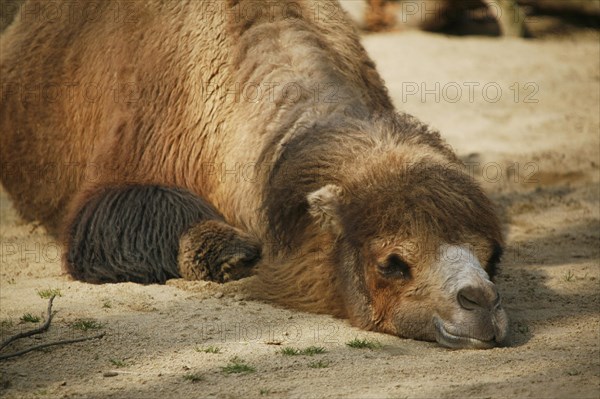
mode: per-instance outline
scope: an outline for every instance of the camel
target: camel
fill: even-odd
[[[0,146],[1,180],[19,213],[27,220],[37,220],[64,243],[64,266],[73,278],[92,283],[163,283],[170,278],[205,279],[224,283],[252,275],[252,289],[261,299],[292,308],[346,318],[355,326],[401,337],[432,341],[451,348],[490,348],[505,341],[509,322],[493,279],[503,251],[501,227],[493,205],[437,131],[394,107],[384,84],[344,11],[336,1],[297,0],[268,3],[245,0],[206,2],[197,0],[81,3],[28,1],[0,38],[1,53]]]

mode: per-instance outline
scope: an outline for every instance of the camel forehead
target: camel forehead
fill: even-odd
[[[500,225],[490,201],[469,177],[453,171],[447,171],[432,166],[420,173],[414,170],[410,173],[397,175],[383,171],[374,174],[372,179],[366,180],[362,186],[352,185],[347,188],[347,200],[340,205],[341,223],[348,237],[356,242],[363,242],[371,237],[388,237],[393,240],[397,237],[413,237],[421,242],[439,240],[452,243],[471,242],[470,237],[483,237],[500,242],[501,238]],[[433,248],[427,248],[428,252],[437,250],[437,245]]]

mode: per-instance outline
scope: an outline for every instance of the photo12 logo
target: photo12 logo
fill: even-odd
[[[483,82],[467,81],[463,82],[402,82],[401,93],[402,103],[418,101],[423,103],[428,102],[433,102],[438,103],[442,102],[451,103],[465,102],[472,103],[483,100],[488,103],[498,103],[505,95],[509,95],[512,100],[516,103],[536,104],[540,102],[537,96],[539,92],[539,85],[534,82],[528,82],[522,83],[516,82],[504,87],[499,83],[495,82]]]
[[[109,1],[99,0],[73,0],[69,1],[37,0],[24,1],[20,0],[2,0],[0,3],[0,19],[5,22],[12,18],[27,23],[42,22],[46,24],[57,23],[76,23],[96,21],[106,16],[112,22],[123,24],[132,24],[137,22],[135,11],[142,2],[135,0]]]

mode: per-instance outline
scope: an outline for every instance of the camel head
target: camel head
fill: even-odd
[[[316,223],[334,237],[330,255],[339,277],[338,288],[348,315],[354,325],[407,338],[435,341],[444,346],[454,348],[489,348],[505,341],[509,322],[493,279],[502,250],[502,239],[500,225],[491,203],[471,177],[459,170],[425,159],[409,163],[399,162],[398,157],[391,155],[377,157],[377,162],[365,162],[345,175],[350,176],[345,182],[324,185],[307,196],[310,212]]]

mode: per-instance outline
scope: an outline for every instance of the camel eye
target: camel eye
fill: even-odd
[[[411,272],[410,267],[402,258],[395,254],[392,254],[386,259],[384,263],[378,265],[378,269],[381,275],[388,278],[396,278],[407,279],[411,278]]]

